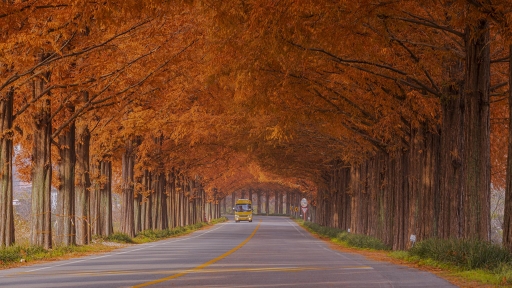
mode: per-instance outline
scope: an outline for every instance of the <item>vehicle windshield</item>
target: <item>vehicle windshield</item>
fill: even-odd
[[[251,204],[237,204],[235,208],[235,211],[240,212],[248,212],[252,211],[252,209]]]

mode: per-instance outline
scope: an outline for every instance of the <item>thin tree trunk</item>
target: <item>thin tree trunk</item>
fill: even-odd
[[[270,197],[269,193],[270,194],[268,190],[266,192],[266,203],[265,208],[267,217],[269,214],[270,200],[269,197],[270,199],[269,195]]]
[[[91,239],[90,196],[91,183],[90,178],[90,132],[86,123],[77,126],[77,130],[78,140],[76,144],[76,189],[75,187],[76,199],[75,205],[76,241],[76,245],[85,245],[90,243]]]
[[[184,210],[185,221],[184,226],[187,226],[191,224],[190,219],[190,213],[191,207],[190,202],[191,192],[191,188],[190,181],[192,181],[188,179],[186,180],[185,189],[185,197],[184,204],[185,212]]]
[[[202,187],[201,189],[201,204],[201,209],[200,216],[201,222],[205,222],[206,220],[206,213],[207,197],[208,199],[207,193]],[[226,210],[226,206],[225,197],[220,201],[223,201],[221,205],[223,206],[224,211]],[[222,211],[221,212],[222,214]]]
[[[278,212],[279,214],[283,214],[283,206],[284,194],[282,191],[279,195],[279,207]]]
[[[175,215],[175,206],[176,202],[175,193],[175,178],[174,173],[170,172],[168,172],[167,174],[166,172],[167,178],[166,183],[167,205],[167,212],[168,228],[171,229],[176,227],[175,220],[176,216]]]
[[[137,183],[136,187],[137,187],[134,191],[134,226],[135,234],[137,234],[142,231],[142,201],[143,197],[142,195],[143,191],[142,186],[143,177],[137,177],[136,183]]]
[[[107,237],[113,233],[112,204],[112,165],[107,155],[95,165],[95,173],[97,173],[97,179],[94,184],[94,191],[91,197],[91,210],[92,234],[104,237]]]
[[[509,47],[509,91],[508,104],[509,112],[508,135],[508,149],[507,166],[506,179],[505,202],[504,212],[503,231],[503,244],[508,250],[512,252],[512,44]]]
[[[351,213],[351,200],[352,196],[350,192],[351,183],[352,179],[350,177],[350,168],[348,167],[341,168],[342,183],[341,184],[341,192],[343,196],[342,198],[343,216],[341,227],[341,229],[346,230],[350,229],[352,220]],[[379,188],[381,187],[380,177],[379,179]],[[378,208],[382,209],[382,205]],[[314,203],[312,203],[313,208],[314,207]],[[380,192],[383,189],[379,189]],[[380,197],[381,193],[379,193]],[[315,216],[316,218],[316,213]]]
[[[274,193],[274,214],[278,214],[279,208],[279,193],[280,192],[276,191]]]
[[[112,207],[112,163],[108,160],[105,159],[100,162],[100,176],[102,180],[102,184],[99,190],[99,199],[96,200],[99,201],[99,235],[106,237],[110,236],[113,232]]]
[[[153,229],[161,230],[166,229],[166,224],[167,220],[165,210],[166,212],[166,206],[164,190],[165,188],[165,177],[163,173],[158,173],[153,178],[152,185],[153,195],[152,200],[153,198],[152,205],[152,225]]]
[[[185,179],[184,181],[183,176],[180,176],[180,180],[178,186],[178,210],[177,208],[178,215],[177,213],[178,219],[178,226],[182,227],[185,223],[185,201],[184,192],[185,188],[184,185]]]
[[[13,104],[13,100],[14,94],[11,88],[7,93],[4,98],[0,99],[0,184],[0,247],[12,246],[15,242],[13,198],[12,180],[12,159],[13,145],[12,138],[13,134],[12,130]]]
[[[262,206],[261,195],[261,191],[259,188],[257,191],[257,213],[260,214],[262,213]]]
[[[135,149],[133,141],[131,139],[126,141],[125,150],[122,157],[122,196],[121,219],[121,227],[120,231],[130,237],[135,237],[134,212],[134,175],[135,153]]]
[[[236,196],[236,192],[232,192],[231,197],[231,211],[233,214],[233,207],[235,207]]]
[[[59,147],[59,155],[58,172],[59,184],[57,198],[57,209],[56,216],[57,222],[55,240],[57,244],[64,246],[75,245],[75,227],[74,223],[75,217],[75,165],[76,161],[75,146],[75,124],[73,123],[69,125],[68,129],[62,132],[58,137]],[[70,113],[73,113],[75,107],[67,107]]]
[[[91,181],[90,205],[90,223],[91,235],[100,235],[99,219],[100,211],[99,204],[100,190],[101,184],[99,180],[100,169],[99,168],[99,162],[94,161],[91,165],[90,172],[92,176],[93,181]]]
[[[32,178],[32,194],[31,229],[30,244],[34,246],[40,246],[49,250],[52,246],[51,234],[52,236],[51,225],[51,177],[52,173],[51,152],[51,134],[52,130],[51,119],[51,104],[49,98],[44,98],[36,104],[36,111],[33,117],[33,127]],[[47,79],[50,77],[49,73],[45,73],[44,77],[34,80],[33,85],[33,94],[35,98],[42,93],[45,89]],[[45,58],[41,57],[41,61]]]
[[[144,190],[142,203],[141,210],[141,215],[142,219],[141,221],[142,227],[142,231],[146,230],[150,230],[154,228],[152,225],[153,224],[152,219],[152,212],[151,214],[152,208],[153,195],[152,186],[152,176],[148,169],[144,170],[143,183]]]
[[[222,207],[224,215],[226,214],[227,210],[226,196],[225,198],[225,195],[222,199]]]

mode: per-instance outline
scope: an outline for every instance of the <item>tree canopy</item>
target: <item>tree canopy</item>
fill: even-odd
[[[0,96],[13,98],[13,126],[2,131],[17,144],[16,163],[25,180],[32,177],[34,126],[39,111],[47,104],[53,150],[52,166],[60,159],[57,150],[64,147],[56,140],[73,126],[89,128],[91,135],[91,159],[112,161],[117,184],[121,181],[121,163],[128,139],[137,145],[136,178],[145,172],[171,171],[194,178],[200,177],[206,193],[220,192],[226,194],[244,187],[287,187],[309,193],[330,188],[327,174],[340,164],[355,167],[381,153],[396,155],[412,149],[417,131],[444,136],[450,133],[445,127],[454,95],[469,95],[472,88],[468,86],[471,45],[489,32],[490,75],[489,79],[490,135],[492,182],[495,187],[504,187],[507,134],[508,49],[512,14],[507,1],[482,2],[475,0],[439,1],[421,0],[399,1],[227,1],[32,1],[0,1]],[[453,164],[464,150],[447,148]],[[58,186],[60,181],[54,176],[53,185]]]

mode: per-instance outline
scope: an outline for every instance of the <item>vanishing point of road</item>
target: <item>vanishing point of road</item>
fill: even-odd
[[[339,252],[331,249],[327,243],[312,236],[288,217],[256,217],[253,223],[244,222],[236,223],[232,220],[204,230],[200,230],[186,236],[123,248],[109,253],[62,261],[57,261],[11,269],[0,270],[0,287],[255,287],[455,287],[448,282],[430,273],[388,263],[369,260],[356,254]]]

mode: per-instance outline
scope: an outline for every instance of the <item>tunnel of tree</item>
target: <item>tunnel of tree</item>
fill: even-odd
[[[506,0],[396,1],[273,1],[269,0],[199,1],[0,1],[0,129],[0,246],[14,245],[13,166],[21,179],[31,183],[30,243],[48,248],[54,245],[88,244],[94,235],[107,236],[114,232],[111,197],[119,195],[121,210],[119,231],[133,236],[143,230],[172,228],[220,217],[234,206],[234,198],[251,198],[257,214],[283,214],[300,216],[300,199],[309,199],[309,220],[325,225],[377,237],[395,249],[410,248],[410,235],[416,235],[418,241],[429,237],[491,239],[491,196],[493,189],[506,191],[502,244],[512,248],[512,169],[512,142],[510,73],[512,8]],[[57,192],[56,204],[52,206],[52,186]]]

